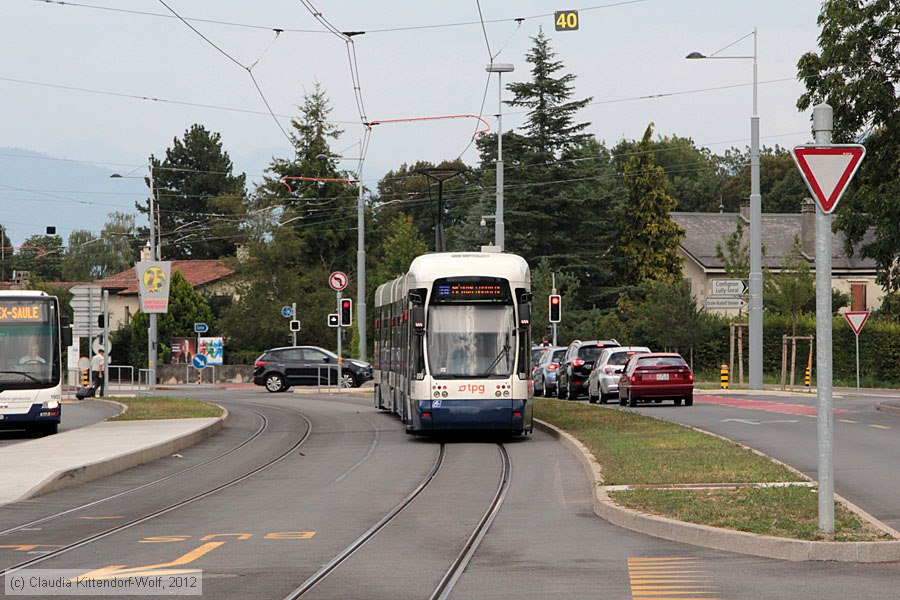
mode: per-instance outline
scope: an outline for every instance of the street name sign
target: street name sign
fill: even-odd
[[[195,333],[204,333],[208,331],[208,325],[205,323],[195,323],[194,325],[194,329]]]
[[[865,147],[857,144],[845,145],[811,145],[794,147],[792,155],[804,181],[823,213],[828,214],[833,212],[846,188],[858,169],[865,154]]]
[[[742,279],[712,279],[712,296],[739,296],[745,293],[746,289],[746,285]]]
[[[707,309],[740,309],[744,307],[748,304],[747,301],[742,298],[712,297],[705,298],[705,305]]]
[[[847,320],[855,334],[858,335],[862,329],[867,320],[869,315],[869,311],[852,311],[844,313],[845,320]]]

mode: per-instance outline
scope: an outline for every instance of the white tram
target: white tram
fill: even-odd
[[[427,254],[414,259],[407,274],[377,287],[374,305],[374,401],[377,408],[392,411],[402,419],[408,433],[417,434],[453,430],[494,430],[521,434],[532,431],[533,407],[530,361],[530,323],[531,301],[529,267],[524,259],[516,255],[491,252]]]

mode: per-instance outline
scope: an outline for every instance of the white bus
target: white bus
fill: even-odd
[[[530,356],[530,315],[531,311],[530,270],[525,260],[517,255],[490,252],[468,253],[430,253],[414,259],[407,274],[377,287],[374,306],[374,401],[377,408],[394,412],[405,424],[407,433],[419,434],[453,430],[485,430],[504,431],[519,435],[532,432],[533,407]]]
[[[61,419],[62,380],[66,371],[62,362],[62,349],[71,344],[72,334],[66,318],[61,319],[57,298],[38,291],[0,291],[0,429],[24,429],[47,434],[56,433]]]

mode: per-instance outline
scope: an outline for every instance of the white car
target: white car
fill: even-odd
[[[651,353],[650,348],[642,346],[623,346],[604,349],[597,360],[588,380],[588,394],[590,403],[607,403],[610,399],[618,398],[618,384],[625,362],[632,356],[636,354]]]

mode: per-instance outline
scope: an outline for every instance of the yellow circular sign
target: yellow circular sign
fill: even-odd
[[[144,286],[152,293],[161,291],[165,287],[166,281],[166,274],[164,270],[159,267],[153,266],[145,270],[143,277]]]

